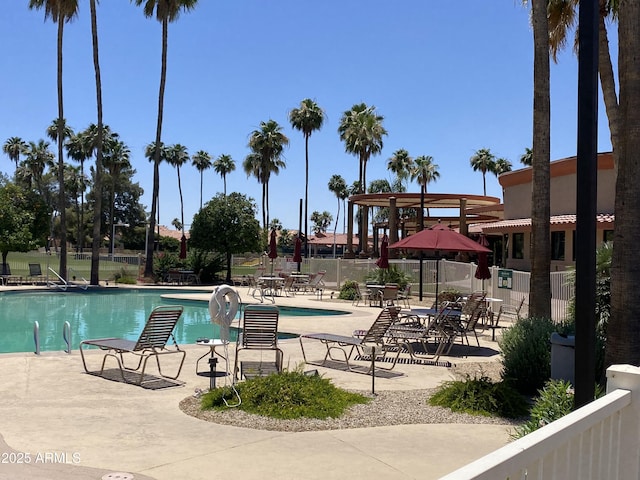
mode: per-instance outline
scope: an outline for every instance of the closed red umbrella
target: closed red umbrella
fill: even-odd
[[[277,247],[276,230],[272,229],[270,236],[270,238],[268,250],[268,256],[271,260],[271,274],[273,274],[273,262],[278,256],[277,251]]]
[[[388,250],[389,244],[387,235],[385,234],[382,239],[380,247],[380,256],[376,262],[376,264],[379,268],[384,269],[389,268],[389,254]]]
[[[182,259],[186,259],[187,255],[187,250],[186,237],[183,235],[181,238],[180,249],[179,258]]]
[[[302,257],[301,253],[302,247],[302,242],[299,236],[298,235],[295,239],[293,258],[293,262],[300,264],[302,261]]]
[[[491,274],[488,263],[488,255],[486,252],[478,253],[478,266],[475,273],[475,278],[482,280],[491,279]]]

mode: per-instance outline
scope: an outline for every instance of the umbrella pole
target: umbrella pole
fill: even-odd
[[[419,260],[419,301],[423,301],[423,253],[421,250]]]
[[[439,257],[437,257],[436,260],[436,272],[435,299],[435,308],[438,309],[438,305],[439,275]]]

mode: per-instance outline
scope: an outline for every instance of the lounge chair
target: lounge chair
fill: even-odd
[[[11,284],[22,285],[22,277],[17,275],[12,275],[10,265],[7,263],[1,266],[2,272],[1,279],[3,285],[7,285]]]
[[[344,359],[344,363],[350,372],[370,374],[373,369],[377,355],[381,354],[383,360],[388,352],[393,351],[395,356],[390,367],[383,370],[391,370],[395,365],[401,350],[397,348],[389,349],[385,339],[385,335],[392,324],[398,321],[398,314],[402,308],[395,306],[384,308],[368,330],[357,336],[349,336],[326,333],[312,333],[300,335],[299,339],[304,361],[308,364],[325,366],[328,360],[337,361],[342,361],[342,358],[338,359],[333,356],[333,351],[340,351]],[[322,361],[312,361],[307,359],[303,339],[317,340],[326,346],[326,352]],[[353,367],[349,362],[355,351],[361,355],[365,354],[365,349],[371,349],[373,360],[372,364],[364,371]]]
[[[27,277],[27,281],[32,282],[33,285],[41,284],[46,283],[47,280],[45,275],[43,275],[40,263],[29,263],[29,274]]]
[[[236,347],[234,370],[234,383],[243,376],[247,378],[282,371],[283,353],[277,344],[278,330],[279,310],[278,306],[256,305],[247,305],[244,310]],[[240,352],[246,350],[269,351],[275,352],[275,362],[263,361],[262,354],[259,361],[247,361],[239,362]]]
[[[140,385],[154,380],[143,381],[148,359],[152,357],[156,359],[159,375],[164,378],[176,380],[180,373],[187,353],[179,348],[173,335],[173,331],[183,311],[183,306],[158,306],[152,311],[141,334],[137,341],[118,338],[106,338],[81,341],[79,347],[84,368],[87,373],[94,373],[87,368],[83,346],[94,346],[106,351],[103,358],[100,374],[104,372],[107,357],[112,357],[116,359],[123,381],[128,382],[124,372],[134,372],[139,374],[136,384]],[[160,363],[160,356],[175,353],[182,355],[176,376],[163,375]],[[138,363],[136,367],[130,368],[125,365],[125,353],[138,358]],[[168,348],[167,344],[170,338],[176,348]]]
[[[495,341],[495,330],[503,327],[502,325],[498,325],[501,319],[508,319],[512,322],[517,321],[520,317],[520,313],[524,303],[525,297],[523,296],[520,302],[516,305],[512,305],[508,303],[501,304],[497,314],[495,317],[491,317],[488,326],[492,331],[492,341]]]

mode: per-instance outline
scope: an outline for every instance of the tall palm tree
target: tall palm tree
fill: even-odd
[[[495,157],[490,151],[490,149],[482,148],[475,152],[473,156],[470,159],[470,163],[474,171],[480,171],[483,176],[483,195],[486,196],[486,172],[495,172]]]
[[[520,157],[520,161],[523,165],[527,166],[531,166],[532,165],[533,155],[533,150],[530,148],[526,147],[525,149],[525,153],[523,153]]]
[[[383,147],[383,137],[388,134],[382,123],[385,117],[377,114],[375,107],[362,103],[353,105],[351,109],[343,113],[338,130],[341,139],[345,144],[345,152],[358,156],[359,160],[359,176],[358,180],[361,191],[358,193],[366,193],[366,165],[371,156],[379,154]],[[367,250],[368,212],[366,208],[361,208],[359,226],[359,247],[362,252]]]
[[[84,239],[84,193],[86,189],[86,184],[84,170],[84,163],[91,155],[87,148],[86,141],[82,136],[82,134],[72,134],[65,144],[67,152],[67,156],[73,160],[80,163],[78,178],[80,184],[78,185],[79,193],[81,198],[80,203],[78,223],[78,250],[82,252]],[[95,189],[96,192],[101,190]]]
[[[427,192],[427,185],[433,181],[434,183],[441,176],[438,170],[439,166],[433,162],[433,156],[423,156],[416,157],[413,167],[410,172],[410,177],[412,181],[415,180],[421,185],[421,208],[419,209],[418,222],[418,230],[422,230],[424,226],[423,221],[424,215],[423,211],[424,201],[424,196]],[[429,217],[429,211],[427,208],[427,214]]]
[[[619,105],[606,25],[608,20],[615,22],[619,17],[618,12],[619,0],[599,0],[598,51],[598,73],[609,125],[610,137],[613,150],[614,164],[618,165],[617,153],[619,125],[618,115]],[[577,24],[577,9],[579,4],[579,0],[555,0],[549,1],[547,11],[549,35],[549,48],[553,59],[557,64],[557,54],[567,45],[567,35]],[[574,43],[574,49],[577,53],[577,29]]]
[[[44,171],[47,166],[52,165],[55,159],[54,155],[49,149],[49,143],[42,139],[37,142],[30,141],[25,154],[25,158],[24,162],[26,169],[29,173],[38,193],[45,198],[45,194],[42,182]],[[52,205],[49,207],[53,209]]]
[[[387,163],[387,168],[394,173],[401,184],[409,177],[414,161],[406,149],[400,149],[393,152]]]
[[[640,206],[637,179],[640,174],[640,165],[637,160],[637,154],[640,148],[640,138],[637,134],[640,124],[640,76],[638,72],[637,52],[640,51],[640,5],[636,2],[620,2],[618,38],[620,52],[619,57],[620,100],[619,119],[620,148],[618,156],[619,162],[616,184],[615,211],[615,226],[611,270],[611,314],[607,330],[605,361],[605,367],[615,364],[627,364],[638,365],[640,361],[640,337],[639,333],[640,301],[636,293],[640,278],[640,270],[637,263],[630,257],[630,253],[635,251],[640,232],[640,223],[637,213]]]
[[[250,136],[248,145],[252,152],[256,154],[258,163],[257,169],[253,166],[252,173],[256,176],[263,187],[263,228],[266,233],[269,222],[269,191],[268,186],[270,177],[272,173],[277,175],[286,165],[282,158],[282,154],[284,147],[289,145],[289,139],[282,131],[282,127],[275,121],[270,119],[266,122],[261,122],[259,129],[253,131]],[[245,165],[245,172],[249,173]],[[251,161],[255,163],[255,158]]]
[[[59,275],[66,281],[67,275],[66,220],[66,210],[64,190],[64,169],[63,146],[64,142],[63,129],[64,120],[63,97],[63,42],[64,24],[69,22],[78,14],[78,0],[29,0],[29,9],[45,9],[45,20],[50,17],[53,22],[57,24],[57,86],[58,108],[57,132],[58,152],[58,182],[59,186],[60,236],[61,246],[59,264]]]
[[[160,142],[159,147],[154,141],[145,147],[145,156],[150,162],[154,162],[154,170],[162,161],[166,161],[167,157],[167,149],[163,142]],[[152,199],[152,211],[150,212],[149,223],[149,229],[150,235],[146,242],[152,245],[151,249],[153,252],[154,238],[153,231],[155,222],[157,229],[157,235],[160,236],[160,221],[159,198],[155,198],[155,216],[153,208],[154,201]],[[159,197],[159,183],[160,179],[154,177],[154,188],[156,191],[155,197]],[[150,247],[147,244],[147,252]],[[145,273],[146,271],[146,264],[145,266]]]
[[[113,139],[105,143],[103,155],[103,167],[111,180],[110,197],[110,212],[109,219],[112,226],[115,224],[115,199],[117,186],[122,172],[131,168],[130,157],[130,150],[125,143],[118,139]],[[114,231],[112,227],[111,231]]]
[[[19,160],[21,155],[25,154],[27,150],[27,144],[24,140],[19,137],[14,136],[7,139],[3,145],[3,152],[8,156],[11,161],[15,162],[16,170],[18,169]]]
[[[167,162],[176,168],[178,183],[180,200],[182,232],[185,236],[184,225],[184,212],[183,195],[181,185],[180,167],[186,163],[190,158],[186,147],[180,144],[176,144],[167,148]]]
[[[333,254],[335,259],[336,253],[336,234],[339,220],[340,206],[340,202],[347,194],[347,186],[346,182],[342,176],[335,174],[331,176],[331,177],[328,183],[328,190],[335,194],[338,202],[338,206],[337,210],[336,221],[334,229]]]
[[[92,51],[96,89],[97,122],[96,149],[96,158],[93,182],[95,191],[99,193],[102,189],[103,175],[102,155],[104,135],[101,76],[99,60],[99,49],[97,23],[97,15],[96,6],[97,0],[90,0],[91,31],[92,35]],[[96,195],[94,200],[93,223],[92,246],[91,262],[90,285],[99,285],[99,264],[101,239],[102,195]]]
[[[498,158],[495,163],[495,168],[494,172],[497,176],[503,173],[507,172],[512,171],[512,165],[510,161],[508,159],[504,158]]]
[[[73,198],[74,202],[76,218],[76,251],[79,251],[82,234],[82,227],[80,219],[80,203],[78,199],[80,196],[85,184],[80,167],[76,167],[68,165],[65,165],[65,184],[66,192]]]
[[[533,317],[551,318],[550,250],[550,89],[549,29],[547,15],[548,0],[532,0],[532,22],[534,42],[533,142],[532,171],[532,201],[531,214],[532,230],[530,295],[529,314]]]
[[[308,98],[301,101],[299,108],[294,108],[289,114],[289,119],[293,128],[302,132],[305,140],[305,189],[304,212],[304,233],[306,239],[308,234],[308,194],[309,172],[309,150],[308,148],[309,138],[314,131],[320,130],[324,122],[325,116],[325,112],[312,100]],[[307,242],[304,242],[305,257],[308,255]]]
[[[150,277],[153,273],[153,254],[155,219],[159,197],[159,174],[160,154],[163,114],[164,97],[166,78],[168,31],[168,24],[178,19],[181,11],[187,12],[195,8],[198,0],[133,0],[136,6],[143,6],[144,15],[148,18],[155,16],[162,26],[162,54],[160,83],[158,99],[158,113],[155,144],[154,169],[152,200],[149,234],[146,256],[144,275]]]
[[[198,150],[192,157],[192,165],[197,169],[200,174],[200,209],[202,209],[203,197],[203,177],[204,171],[212,167],[211,157],[209,153],[203,150]]]
[[[213,166],[215,172],[221,176],[223,180],[224,193],[225,197],[227,193],[226,176],[236,169],[235,162],[230,155],[226,154],[222,154],[214,161]]]

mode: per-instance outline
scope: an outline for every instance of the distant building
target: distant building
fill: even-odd
[[[531,206],[532,168],[529,167],[501,174],[498,179],[503,189],[504,219],[496,222],[481,224],[481,230],[489,237],[500,237],[502,248],[502,265],[508,268],[529,271],[531,266]],[[575,156],[551,162],[550,200],[551,260],[551,270],[562,270],[575,264],[575,245],[580,239],[576,237],[576,203],[577,191],[576,174],[577,160]],[[615,178],[613,157],[610,152],[598,154],[597,207],[597,245],[612,239],[614,224]]]

